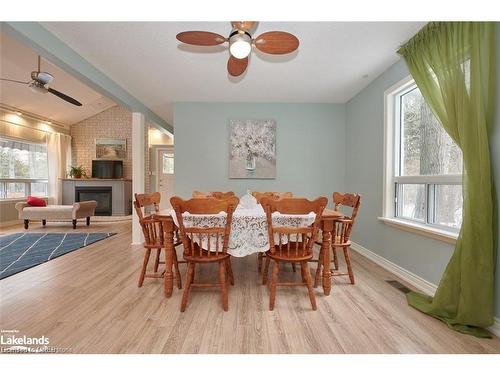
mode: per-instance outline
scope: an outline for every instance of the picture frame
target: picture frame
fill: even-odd
[[[96,153],[95,155],[96,159],[115,159],[122,160],[127,158],[127,143],[126,139],[102,138],[97,138],[95,141],[95,145]]]
[[[272,119],[249,119],[245,120],[231,119],[229,122],[229,179],[276,179],[276,121]]]

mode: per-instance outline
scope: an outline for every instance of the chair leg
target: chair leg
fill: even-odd
[[[317,306],[315,297],[312,284],[312,280],[308,264],[308,262],[302,262],[302,264],[301,264],[305,278],[305,280],[307,287],[310,300],[312,307],[313,310],[317,310]]]
[[[144,281],[147,268],[151,252],[151,249],[146,249],[145,256],[144,254],[143,264],[138,283],[138,287],[140,287],[142,286]]]
[[[229,257],[226,261],[226,268],[227,274],[230,284],[230,285],[234,286],[234,277],[231,264],[231,260]]]
[[[336,247],[332,247],[333,256],[334,268],[336,270],[340,269],[339,268],[338,258],[337,254]]]
[[[350,258],[349,249],[348,247],[344,247],[343,250],[346,263],[348,271],[348,273],[351,284],[355,284],[355,281]]]
[[[73,229],[76,229],[77,221],[76,219],[73,219],[72,222]]]
[[[262,283],[264,285],[268,284],[267,283],[268,274],[269,270],[270,260],[269,256],[266,256],[266,257],[263,274]]]
[[[292,262],[292,268],[293,272],[296,272],[296,264]]]
[[[154,272],[156,273],[158,272],[159,264],[160,260],[161,248],[157,248],[159,249],[156,249],[156,254],[154,266]]]
[[[27,229],[29,228],[29,221],[28,219],[24,219],[24,229],[28,230]]]
[[[193,271],[191,277],[191,283],[194,283],[196,271],[196,265],[197,264],[193,263]]]
[[[273,310],[275,305],[276,289],[278,280],[279,268],[279,263],[276,261],[274,261],[273,266],[272,276],[270,288],[270,301],[269,308],[271,311]]]
[[[263,259],[263,255],[262,253],[258,253],[258,260],[257,258],[258,266],[258,272],[261,273],[262,269]]]
[[[186,308],[189,296],[192,281],[192,277],[194,272],[194,263],[188,263],[188,266],[186,276],[186,283],[182,298],[181,305],[181,312],[184,312]]]
[[[301,276],[302,282],[306,282],[305,269],[306,268],[304,268],[302,263],[300,263],[301,267]],[[307,266],[308,268],[308,265]]]
[[[182,282],[181,275],[179,270],[177,254],[174,247],[173,261],[175,272],[175,277],[177,281],[177,283],[178,289],[182,289]]]
[[[219,261],[219,280],[221,285],[222,301],[223,309],[224,311],[228,311],[228,291],[226,279],[226,271],[225,267],[226,263],[225,261],[221,261],[220,263]]]
[[[321,271],[323,259],[323,252],[321,249],[320,251],[317,264],[314,283],[314,288],[318,287],[319,283],[321,279]]]

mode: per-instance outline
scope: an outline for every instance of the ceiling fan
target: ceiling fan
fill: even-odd
[[[258,23],[254,21],[231,21],[232,29],[227,39],[216,33],[201,31],[188,31],[177,34],[176,38],[183,43],[200,46],[213,46],[228,42],[230,55],[227,65],[228,72],[232,76],[238,76],[244,73],[248,64],[248,57],[252,49],[252,44],[260,51],[265,53],[278,55],[291,53],[297,49],[299,45],[299,41],[297,37],[289,33],[281,31],[270,31],[262,34],[255,38],[252,38],[251,29]]]
[[[50,93],[76,106],[82,106],[82,103],[71,97],[48,86],[54,78],[51,74],[47,72],[43,72],[40,70],[41,58],[42,57],[38,56],[38,67],[37,71],[31,71],[31,81],[24,82],[24,81],[15,80],[4,78],[0,78],[0,81],[3,81],[27,85],[33,92],[47,94],[45,93]]]

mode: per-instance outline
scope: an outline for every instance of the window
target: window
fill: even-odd
[[[162,166],[163,170],[162,169],[163,174],[174,174],[174,154],[172,153],[164,153],[162,154],[163,160]]]
[[[462,222],[462,178],[463,160],[461,150],[449,136],[436,118],[413,80],[409,78],[386,91],[386,114],[384,214],[382,219],[393,219],[432,230],[458,233]]]
[[[46,144],[31,143],[22,141],[5,138],[0,138],[0,199],[10,199],[23,198],[31,195],[43,197],[47,197],[48,160],[47,162],[47,148]]]

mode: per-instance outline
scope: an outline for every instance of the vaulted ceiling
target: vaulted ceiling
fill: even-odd
[[[391,65],[399,59],[396,50],[405,41],[415,34],[425,23],[421,22],[260,22],[254,35],[273,30],[283,30],[294,34],[300,39],[300,47],[296,53],[282,56],[269,56],[254,50],[246,73],[238,78],[229,77],[226,67],[228,52],[227,47],[198,47],[182,45],[174,38],[178,32],[189,30],[203,30],[215,32],[225,36],[231,31],[229,22],[56,22],[42,23],[51,32],[169,123],[173,123],[172,104],[180,101],[225,102],[325,102],[344,103],[354,96]],[[64,85],[58,71],[56,84]],[[18,72],[31,71],[32,65]]]
[[[116,104],[115,103],[82,83],[61,69],[42,58],[40,70],[50,72],[55,78],[50,87],[69,95],[80,101],[84,106],[77,107],[66,102],[51,94],[34,93],[28,86],[9,82],[0,81],[0,103],[57,122],[68,125],[73,124],[92,116]],[[0,31],[0,77],[23,81],[30,81],[30,72],[37,69],[37,54],[32,50],[5,33]]]

